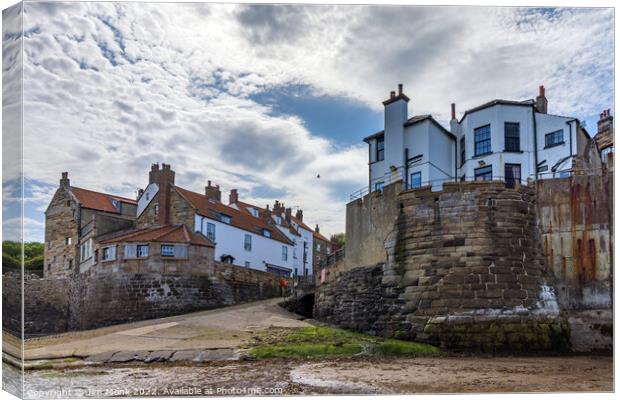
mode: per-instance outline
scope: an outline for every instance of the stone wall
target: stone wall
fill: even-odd
[[[24,329],[28,336],[35,336],[64,332],[68,329],[69,306],[69,280],[61,278],[39,278],[34,275],[26,275],[24,281]],[[21,277],[17,274],[3,274],[3,329],[17,336],[21,335],[22,304],[21,299]]]
[[[393,232],[385,242],[386,262],[351,268],[346,262],[339,271],[329,274],[325,282],[318,285],[314,313],[316,318],[338,325],[378,335],[419,340],[447,347],[491,351],[514,351],[567,350],[569,335],[565,319],[561,316],[551,281],[545,270],[536,221],[535,190],[527,187],[508,189],[500,182],[445,183],[443,192],[431,192],[430,188],[405,191],[397,196],[398,215]]]
[[[44,276],[65,278],[71,275],[78,259],[76,249],[76,245],[79,239],[78,235],[79,229],[78,230],[79,209],[69,191],[64,188],[60,188],[56,192],[46,211],[44,262]],[[67,238],[70,238],[70,243],[67,243]]]
[[[386,261],[385,241],[393,240],[395,222],[399,213],[397,197],[401,190],[401,181],[387,186],[381,191],[372,192],[362,198],[346,204],[346,221],[345,268],[352,268],[362,265],[369,265]]]
[[[118,273],[96,274],[84,274],[68,279],[29,279],[25,280],[24,325],[26,337],[45,335],[75,330],[89,329],[114,324],[180,314],[280,296],[279,278],[269,273],[226,264],[216,263],[207,274]],[[21,315],[20,288],[20,275],[4,274],[3,279],[3,328],[19,337]]]

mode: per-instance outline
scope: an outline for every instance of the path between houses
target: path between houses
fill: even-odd
[[[73,332],[49,337],[27,340],[25,344],[25,361],[32,363],[38,360],[63,359],[77,357],[89,362],[166,361],[189,361],[232,360],[241,358],[244,353],[237,348],[252,338],[254,333],[272,327],[300,327],[311,326],[297,315],[283,309],[277,305],[282,299],[273,299],[177,316],[119,325],[87,331]]]

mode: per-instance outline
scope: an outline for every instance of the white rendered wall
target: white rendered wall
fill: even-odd
[[[266,263],[272,264],[278,266],[293,269],[293,258],[292,260],[293,248],[291,245],[240,229],[236,227],[196,214],[195,217],[195,230],[200,231],[203,235],[207,235],[206,221],[215,224],[215,258],[218,262],[223,254],[233,255],[235,265],[245,266],[245,262],[250,262],[250,268],[266,271]],[[248,251],[244,249],[244,242],[246,233],[252,236],[252,250]],[[288,247],[288,257],[286,261],[282,261],[282,246]]]
[[[570,123],[570,128],[567,122],[572,120],[572,118],[536,113],[537,132],[538,142],[538,162],[540,163],[546,160],[545,165],[549,168],[540,174],[540,179],[548,179],[554,177],[551,170],[554,165],[559,161],[564,158],[571,155],[571,140],[572,142],[572,155],[576,154],[577,148],[576,124],[574,121]],[[564,143],[553,147],[545,148],[545,135],[558,130],[563,130]],[[572,159],[568,159],[558,168],[556,177],[559,176],[559,171],[571,168],[572,164]]]

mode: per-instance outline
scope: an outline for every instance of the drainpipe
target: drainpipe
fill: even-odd
[[[537,135],[537,127],[536,120],[535,116],[536,110],[534,106],[532,106],[532,119],[533,123],[534,141],[534,154],[535,176],[535,180],[538,180],[538,156]]]
[[[572,137],[572,127],[571,123],[574,122],[576,122],[576,133],[577,131],[579,121],[577,119],[573,118],[573,119],[566,121],[566,123],[569,127],[569,134],[570,156],[572,159],[573,153],[572,148],[573,144]]]
[[[409,167],[409,159],[408,154],[409,156],[408,148],[405,148],[404,151],[404,155],[405,163],[404,170],[405,178],[404,176],[405,186],[405,190],[408,189],[408,185]]]

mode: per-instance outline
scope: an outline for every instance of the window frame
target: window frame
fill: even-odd
[[[110,246],[102,247],[101,256],[101,261],[103,262],[112,261],[116,260],[116,246],[114,245],[115,246]],[[114,257],[109,257],[110,252],[113,248]]]
[[[421,171],[417,171],[410,174],[410,187],[413,189],[421,188],[422,186],[422,180]],[[414,185],[414,176],[418,176],[419,178],[419,185],[415,186]]]
[[[160,247],[160,254],[162,257],[173,258],[175,257],[175,245],[171,244],[162,244]],[[171,254],[165,254],[164,252],[164,248],[169,248],[172,250]]]
[[[249,234],[245,234],[244,237],[244,250],[251,252],[252,250],[252,236]]]
[[[215,242],[216,234],[216,226],[215,224],[211,222],[207,222],[206,228],[206,232],[205,236],[210,240],[213,242]]]
[[[504,152],[522,152],[520,144],[520,122],[513,122],[505,121],[504,124]],[[509,126],[516,127],[516,136],[513,136],[515,131],[511,132],[513,135],[509,136],[510,131],[508,128]],[[513,145],[516,143],[516,146]],[[511,145],[509,146],[509,142]]]
[[[270,238],[272,237],[272,233],[271,230],[264,228],[262,230],[262,236],[267,237],[265,238]]]
[[[487,124],[479,127],[474,128],[474,156],[477,157],[492,154],[491,129],[491,124]],[[479,136],[483,129],[486,129],[488,134],[488,138],[480,139]],[[488,141],[488,146],[486,145]]]
[[[232,217],[225,214],[219,214],[219,221],[225,224],[230,225],[232,222]]]
[[[522,169],[522,165],[521,164],[513,163],[505,163],[504,166],[504,177],[506,185],[506,187],[513,188],[514,188],[517,182],[521,184]],[[518,167],[518,168],[519,173],[517,178],[513,173],[512,180],[511,179],[512,185],[509,181],[507,172],[507,168],[510,168],[508,167],[513,167],[511,168]]]
[[[282,247],[282,261],[288,261],[288,247],[284,245]]]
[[[148,258],[149,254],[149,245],[147,244],[137,244],[136,247],[136,258],[140,259],[141,258]],[[146,249],[146,254],[141,254],[141,249]]]
[[[489,181],[493,180],[493,170],[492,165],[486,165],[481,167],[474,169],[474,181]],[[479,179],[479,177],[483,177],[488,175],[490,172],[490,179],[482,178],[484,179]],[[489,171],[487,172],[480,172],[480,170],[484,170],[485,169],[489,169]]]
[[[385,137],[378,137],[376,141],[375,157],[375,161],[377,162],[384,161],[385,157]],[[381,142],[381,148],[379,145]]]
[[[563,145],[564,143],[565,145],[564,136],[564,129],[560,129],[555,131],[545,134],[545,149]],[[555,139],[558,135],[558,132],[560,135],[560,141],[555,141]],[[549,138],[552,138],[553,140],[550,144],[550,142]]]

